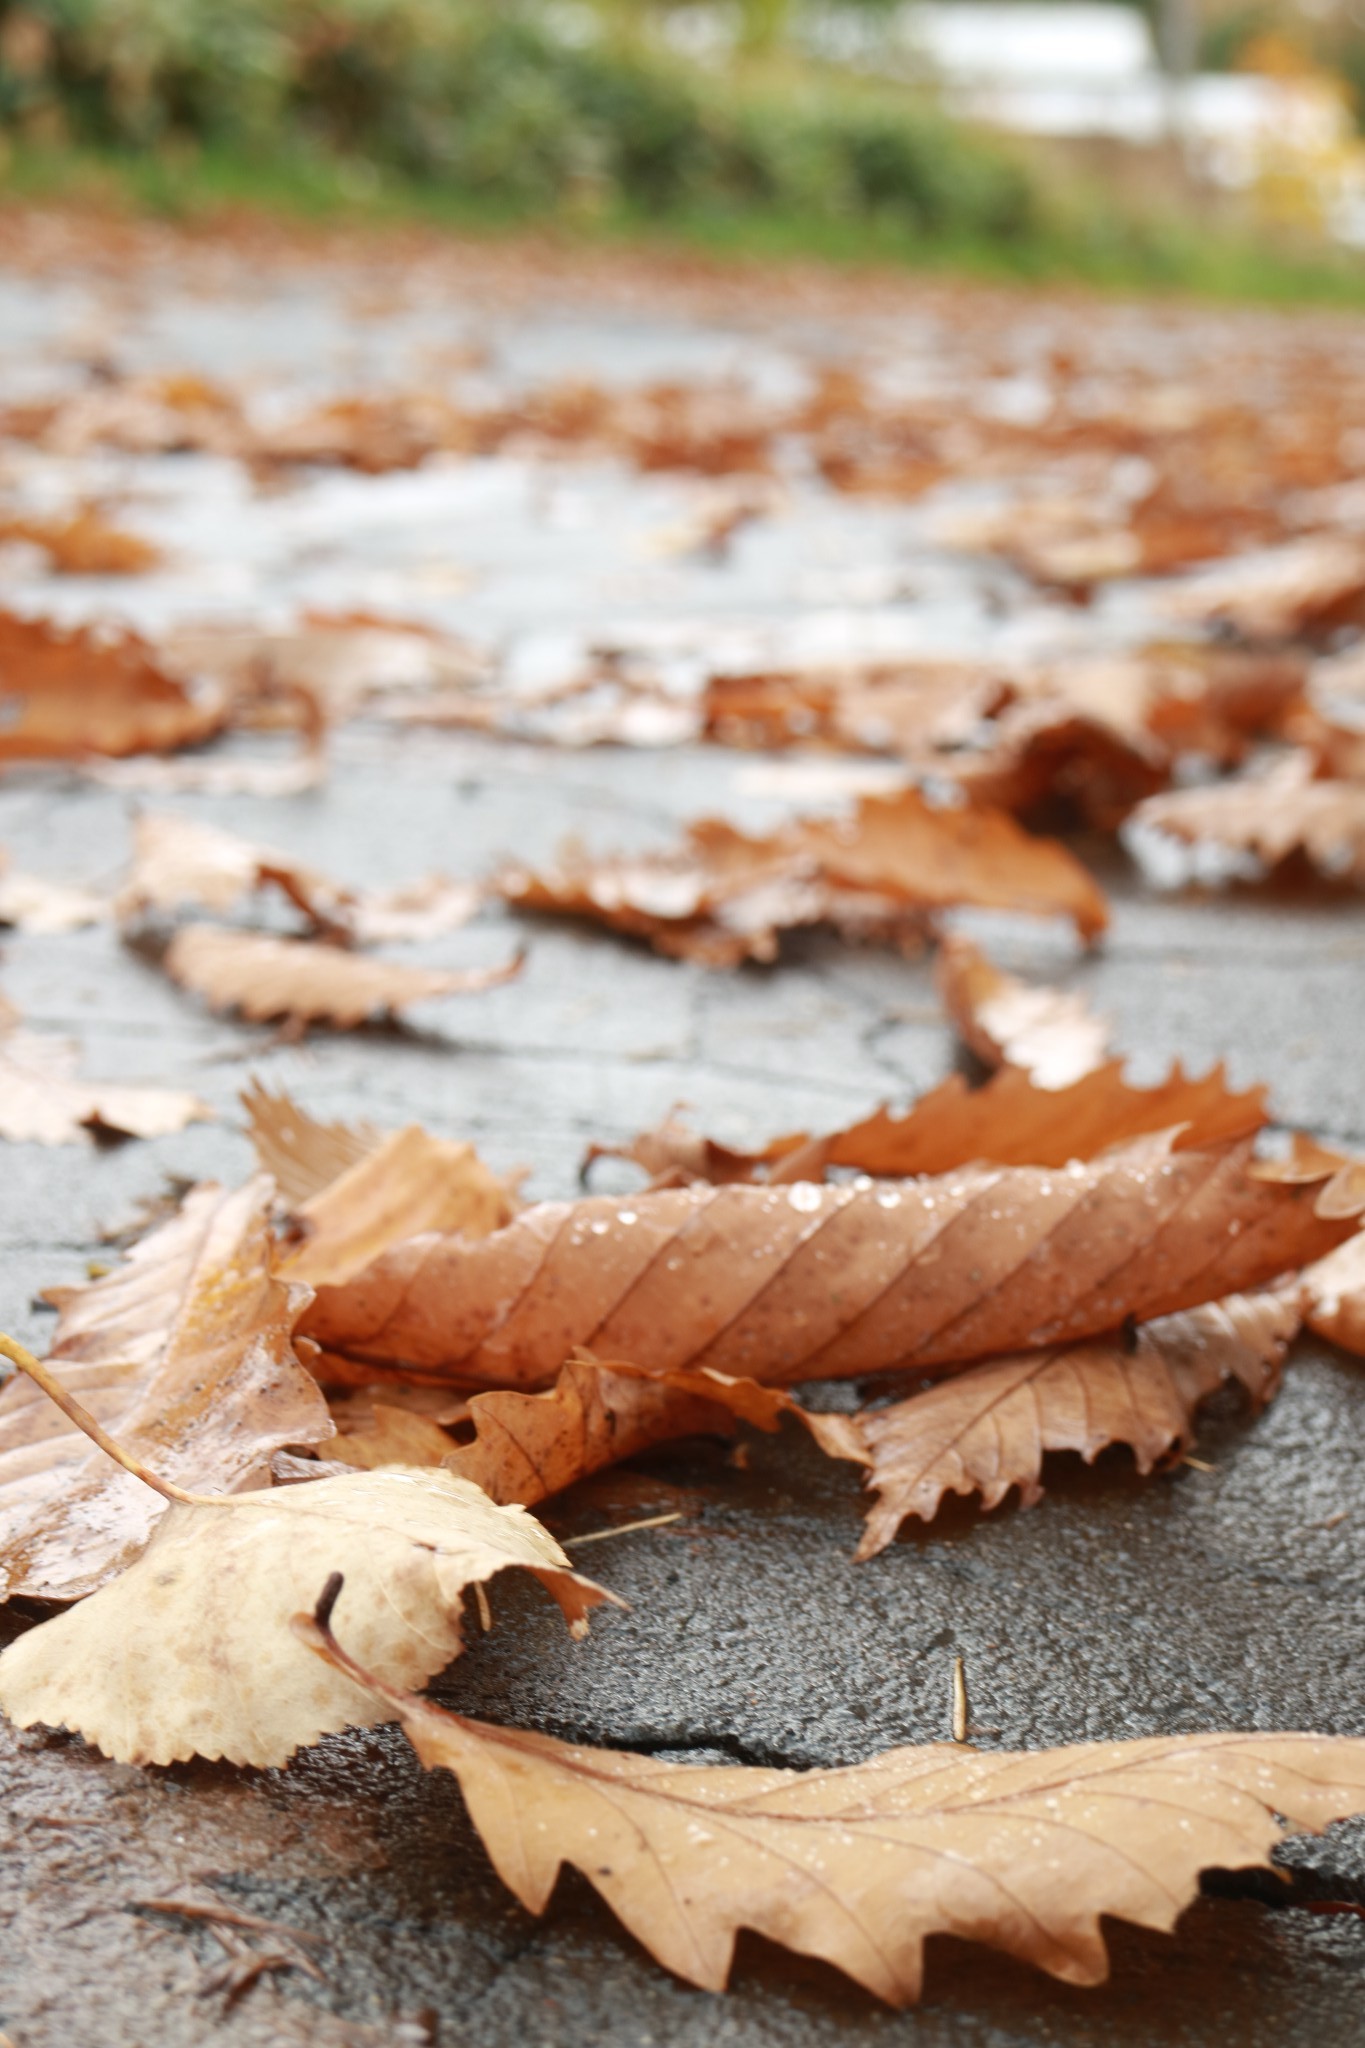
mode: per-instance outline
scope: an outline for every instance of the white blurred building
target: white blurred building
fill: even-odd
[[[1343,96],[1325,81],[1244,74],[1198,74],[1177,82],[1162,73],[1147,20],[1130,7],[1110,4],[1047,4],[1044,0],[922,0],[902,7],[887,26],[892,59],[933,82],[954,114],[1014,132],[1061,139],[1110,138],[1140,146],[1178,140],[1200,173],[1225,188],[1300,187],[1305,204],[1337,238],[1365,247],[1365,155]]]

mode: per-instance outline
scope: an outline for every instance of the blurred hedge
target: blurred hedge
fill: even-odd
[[[1031,177],[1006,152],[952,126],[909,96],[802,80],[786,89],[726,78],[626,34],[569,32],[523,0],[384,0],[0,0],[0,123],[22,135],[107,147],[154,149],[175,141],[273,155],[303,149],[365,160],[404,176],[529,211],[619,207],[658,214],[758,210],[825,221],[886,219],[918,232],[1003,241],[1030,232],[1040,205]]]

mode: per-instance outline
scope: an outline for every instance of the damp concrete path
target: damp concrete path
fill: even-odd
[[[1353,2048],[1365,2023],[1365,1918],[1312,1906],[1365,1902],[1365,1825],[1288,1845],[1281,1878],[1214,1878],[1172,1936],[1110,1925],[1111,1981],[1073,1990],[982,1949],[931,1940],[924,2002],[911,2014],[885,2011],[833,1972],[743,1937],[725,1997],[688,1989],[645,1957],[574,1875],[537,1921],[494,1878],[448,1777],[424,1774],[392,1730],[332,1737],[282,1772],[112,1766],[64,1735],[0,1731],[0,2028],[17,2048],[251,2048],[438,2042],[472,2048],[1101,2048],[1099,2044]],[[960,1507],[857,1566],[858,1487],[796,1435],[678,1449],[607,1474],[546,1511],[561,1535],[670,1512],[680,1520],[597,1546],[591,1566],[628,1604],[575,1644],[536,1589],[497,1587],[494,1624],[436,1689],[475,1714],[690,1761],[826,1765],[949,1734],[952,1660],[963,1659],[977,1739],[994,1748],[1233,1727],[1365,1734],[1365,1585],[1360,1566],[1365,1370],[1308,1342],[1264,1417],[1217,1405],[1200,1431],[1200,1462],[1141,1483],[1126,1456],[1054,1460],[1041,1506],[982,1517]],[[586,1142],[627,1136],[684,1099],[702,1126],[731,1141],[836,1122],[934,1083],[956,1060],[924,964],[809,937],[772,969],[711,976],[592,933],[493,913],[411,958],[472,966],[529,941],[528,968],[512,986],[415,1010],[405,1027],[313,1036],[299,1048],[203,1011],[107,929],[6,940],[0,980],[31,1026],[75,1038],[90,1076],[193,1086],[220,1117],[157,1143],[5,1148],[0,1164],[0,1324],[41,1345],[40,1288],[74,1280],[167,1176],[240,1178],[251,1165],[236,1096],[254,1073],[317,1112],[474,1138],[496,1168],[527,1165],[532,1195],[571,1194]],[[450,465],[385,479],[318,476],[275,498],[203,458],[88,458],[94,479],[35,456],[11,488],[122,491],[127,521],[179,550],[174,570],[117,590],[12,565],[11,597],[68,616],[282,615],[307,601],[417,610],[535,668],[609,621],[884,644],[983,645],[992,631],[1040,631],[1035,597],[938,553],[911,511],[844,504],[799,479],[783,516],[741,538],[727,564],[657,564],[633,540],[688,510],[691,481],[634,478],[607,465]],[[136,280],[72,262],[0,275],[0,383],[7,393],[85,374],[96,346],[128,363],[334,386],[399,377],[411,349],[478,342],[505,376],[753,373],[787,380],[842,331],[621,301],[485,300],[449,276],[361,319],[346,277],[180,280],[169,258]],[[1341,897],[1157,894],[1119,853],[1085,845],[1115,901],[1104,949],[1082,958],[1065,934],[1003,918],[975,922],[1005,964],[1065,981],[1110,1014],[1137,1078],[1225,1059],[1236,1083],[1270,1080],[1281,1116],[1335,1141],[1365,1142],[1361,1071],[1365,919]],[[694,749],[584,752],[356,723],[338,733],[325,786],[280,800],[173,796],[168,805],[279,845],[348,880],[395,881],[546,853],[570,831],[600,845],[655,845],[702,809],[758,824],[789,810],[801,780],[752,757]],[[127,855],[133,794],[38,770],[0,784],[0,842],[25,868],[108,884]],[[228,2006],[212,1932],[153,1904],[179,1889],[293,1929],[320,1974],[274,1969]],[[880,311],[873,342],[933,360],[945,316],[931,294],[923,311]],[[1058,613],[1056,632],[1132,633],[1133,595],[1087,626]],[[1161,347],[1196,349],[1200,318],[1163,316]],[[5,1612],[0,1641],[29,1623]]]

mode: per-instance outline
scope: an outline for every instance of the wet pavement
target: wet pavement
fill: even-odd
[[[543,1921],[528,1917],[494,1879],[449,1779],[425,1775],[392,1730],[332,1737],[285,1772],[115,1767],[63,1735],[0,1734],[0,2025],[18,2048],[457,2042],[484,2048],[814,2048],[842,2044],[1355,2044],[1365,2023],[1365,1918],[1310,1911],[1316,1901],[1365,1903],[1365,1823],[1287,1847],[1288,1878],[1215,1880],[1172,1938],[1113,1927],[1111,1983],[1084,1993],[952,1941],[931,1942],[924,2004],[890,2014],[832,1972],[743,1937],[727,1997],[682,1987],[634,1947],[579,1878],[564,1878]],[[1307,1342],[1263,1418],[1215,1403],[1191,1466],[1139,1483],[1125,1454],[1052,1461],[1041,1506],[980,1517],[961,1505],[857,1567],[858,1483],[798,1436],[678,1448],[592,1481],[545,1512],[561,1535],[677,1510],[679,1522],[594,1546],[589,1569],[630,1602],[575,1645],[536,1588],[496,1586],[493,1627],[436,1689],[466,1710],[578,1738],[719,1762],[833,1764],[949,1733],[952,1659],[963,1657],[978,1740],[1005,1747],[1222,1727],[1365,1732],[1365,1587],[1359,1562],[1365,1369]],[[222,1119],[149,1144],[6,1148],[0,1192],[2,1326],[41,1346],[40,1287],[73,1280],[165,1176],[241,1178],[250,1163],[236,1096],[250,1074],[291,1090],[309,1110],[472,1137],[497,1169],[527,1164],[532,1195],[571,1193],[585,1142],[628,1136],[682,1099],[713,1134],[737,1143],[907,1100],[955,1062],[925,964],[807,937],[774,969],[713,976],[581,930],[489,913],[465,931],[402,956],[443,966],[493,962],[528,935],[529,966],[515,985],[414,1010],[406,1027],[314,1036],[299,1048],[205,1012],[107,929],[5,942],[2,985],[32,1027],[79,1037],[88,1075],[194,1087]],[[655,559],[639,543],[695,502],[695,479],[633,476],[611,463],[446,462],[382,478],[323,475],[262,495],[231,464],[202,457],[84,457],[94,478],[34,454],[25,491],[118,491],[126,524],[174,549],[169,570],[115,586],[11,567],[7,599],[73,617],[284,616],[303,603],[412,612],[498,650],[519,674],[539,674],[600,632],[727,633],[768,646],[981,648],[1138,631],[1144,593],[1128,586],[1083,618],[937,546],[926,510],[840,499],[808,477],[719,564]],[[71,272],[0,275],[0,389],[78,376],[95,339],[125,362],[330,389],[406,375],[415,352],[479,343],[499,377],[751,373],[777,385],[851,334],[828,307],[759,311],[495,294],[446,276],[356,320],[354,279],[182,285],[173,270],[137,281]],[[1002,917],[969,920],[1004,965],[1066,981],[1111,1015],[1136,1079],[1224,1058],[1237,1085],[1268,1078],[1282,1116],[1336,1142],[1365,1143],[1359,1076],[1365,921],[1352,899],[1329,895],[1157,896],[1112,849],[1077,841],[1115,897],[1103,950],[1083,959],[1065,932]],[[278,800],[175,796],[165,802],[367,883],[486,871],[502,854],[536,858],[573,831],[600,845],[656,845],[702,809],[761,825],[789,810],[800,766],[696,749],[574,752],[359,722],[338,733],[325,787]],[[41,874],[108,884],[124,862],[135,795],[38,770],[0,785],[0,846]],[[272,1972],[231,2006],[203,1981],[223,1957],[209,1929],[146,1905],[189,1881],[303,1936],[322,1976]],[[858,343],[928,361],[946,346],[940,297],[872,313]],[[1235,317],[1161,315],[1155,345],[1190,354]]]

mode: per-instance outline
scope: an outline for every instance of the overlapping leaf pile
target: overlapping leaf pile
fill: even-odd
[[[1040,367],[1045,403],[997,402],[994,324],[964,318],[960,362],[920,391],[855,366],[817,368],[803,397],[760,401],[737,386],[609,391],[588,382],[489,400],[442,389],[365,391],[259,417],[248,394],[198,378],[103,373],[85,389],[8,408],[0,437],[54,454],[206,452],[242,465],[262,489],[322,466],[375,476],[439,457],[603,457],[704,480],[682,521],[647,540],[654,555],[719,563],[812,471],[838,493],[915,501],[965,479],[977,505],[936,519],[941,541],[1078,608],[1116,580],[1141,579],[1169,637],[1000,660],[699,656],[687,691],[648,647],[608,635],[570,676],[509,694],[497,659],[431,627],[357,611],[169,630],[160,641],[0,614],[0,765],[59,760],[121,787],[285,794],[322,775],[328,726],[360,715],[566,743],[711,744],[885,756],[894,788],[759,834],[702,818],[666,851],[512,859],[483,883],[437,875],[391,889],[343,884],[283,850],[167,813],[142,814],[116,895],[0,872],[0,922],[49,933],[107,920],[184,990],[247,1020],[344,1027],[515,976],[522,954],[491,967],[394,960],[366,949],[446,939],[486,901],[588,919],[715,970],[776,961],[784,933],[815,926],[909,951],[932,942],[946,1014],[990,1077],[978,1088],[953,1075],[907,1108],[737,1151],[677,1121],[588,1153],[634,1163],[639,1191],[528,1204],[465,1143],[424,1130],[323,1123],[258,1085],[244,1097],[260,1171],[241,1189],[196,1185],[112,1274],[60,1293],[52,1352],[0,1388],[0,1597],[66,1604],[0,1654],[0,1706],[17,1724],[71,1727],[113,1757],[155,1765],[196,1755],[273,1768],[330,1731],[396,1718],[427,1766],[453,1771],[498,1872],[534,1912],[572,1863],[661,1962],[698,1985],[723,1987],[742,1927],[829,1961],[893,2004],[919,1995],[924,1938],[943,1931],[991,1943],[1077,1984],[1104,1977],[1103,1914],[1169,1928],[1207,1865],[1263,1864],[1284,1822],[1312,1828],[1365,1809],[1365,1742],[1314,1736],[1209,1734],[1018,1755],[931,1744],[813,1773],[683,1766],[468,1721],[414,1695],[456,1656],[499,1571],[531,1573],[579,1634],[605,1594],[527,1510],[662,1443],[796,1424],[849,1474],[868,1499],[858,1559],[871,1560],[958,1494],[988,1510],[1041,1498],[1049,1456],[1124,1448],[1144,1476],[1187,1454],[1203,1402],[1232,1387],[1256,1410],[1274,1397],[1301,1325],[1365,1356],[1365,1167],[1299,1137],[1282,1155],[1262,1146],[1265,1090],[1233,1091],[1221,1070],[1136,1087],[1078,996],[1022,983],[941,920],[959,906],[1066,919],[1086,944],[1106,929],[1104,891],[1054,829],[1080,822],[1176,877],[1251,878],[1305,867],[1339,885],[1365,882],[1365,671],[1348,634],[1365,624],[1359,373],[1329,348],[1257,351],[1185,387],[1083,341]],[[0,1135],[66,1143],[93,1127],[153,1136],[210,1112],[189,1092],[79,1081],[69,1048],[22,1031],[11,1009],[0,1018]],[[157,551],[84,497],[62,511],[15,509],[0,538],[65,576],[153,574]],[[294,753],[240,758],[235,736],[284,730]],[[823,1413],[819,1384],[871,1381]]]
[[[63,1293],[51,1360],[0,1391],[0,1569],[7,1594],[79,1603],[19,1637],[0,1658],[0,1707],[21,1725],[68,1725],[115,1757],[159,1764],[195,1754],[273,1766],[330,1730],[396,1716],[427,1766],[453,1770],[497,1868],[526,1905],[542,1911],[562,1862],[575,1863],[658,1958],[694,1983],[723,1987],[742,1926],[828,1960],[892,2003],[918,1996],[925,1935],[946,1930],[986,1940],[1078,1984],[1103,1978],[1102,1913],[1169,1927],[1205,1865],[1263,1862],[1281,1816],[1310,1827],[1365,1808],[1365,1743],[1304,1736],[1210,1735],[1018,1755],[929,1746],[813,1773],[673,1765],[465,1720],[412,1694],[461,1650],[461,1608],[501,1569],[530,1570],[579,1630],[603,1595],[525,1511],[597,1470],[668,1441],[798,1420],[825,1454],[862,1470],[873,1498],[858,1557],[882,1553],[908,1518],[932,1519],[948,1493],[1036,1502],[1047,1455],[1125,1445],[1146,1474],[1188,1449],[1199,1404],[1230,1382],[1258,1408],[1272,1397],[1301,1322],[1365,1350],[1365,1168],[1302,1139],[1279,1161],[1252,1156],[1264,1095],[1231,1093],[1219,1073],[1142,1090],[1125,1081],[1094,1020],[1048,991],[1027,988],[959,940],[940,964],[952,1015],[998,1073],[978,1092],[950,1081],[897,1118],[883,1111],[826,1138],[796,1133],[746,1156],[669,1124],[626,1149],[653,1181],[637,1194],[522,1206],[468,1147],[424,1133],[322,1123],[257,1087],[245,1099],[263,1173],[236,1194],[201,1186],[108,1277]],[[255,886],[277,862],[202,841],[192,894]],[[896,1373],[856,1414],[813,1412],[785,1389],[793,1382]],[[286,868],[286,893],[317,912],[322,883]],[[135,895],[159,900],[150,859]]]

